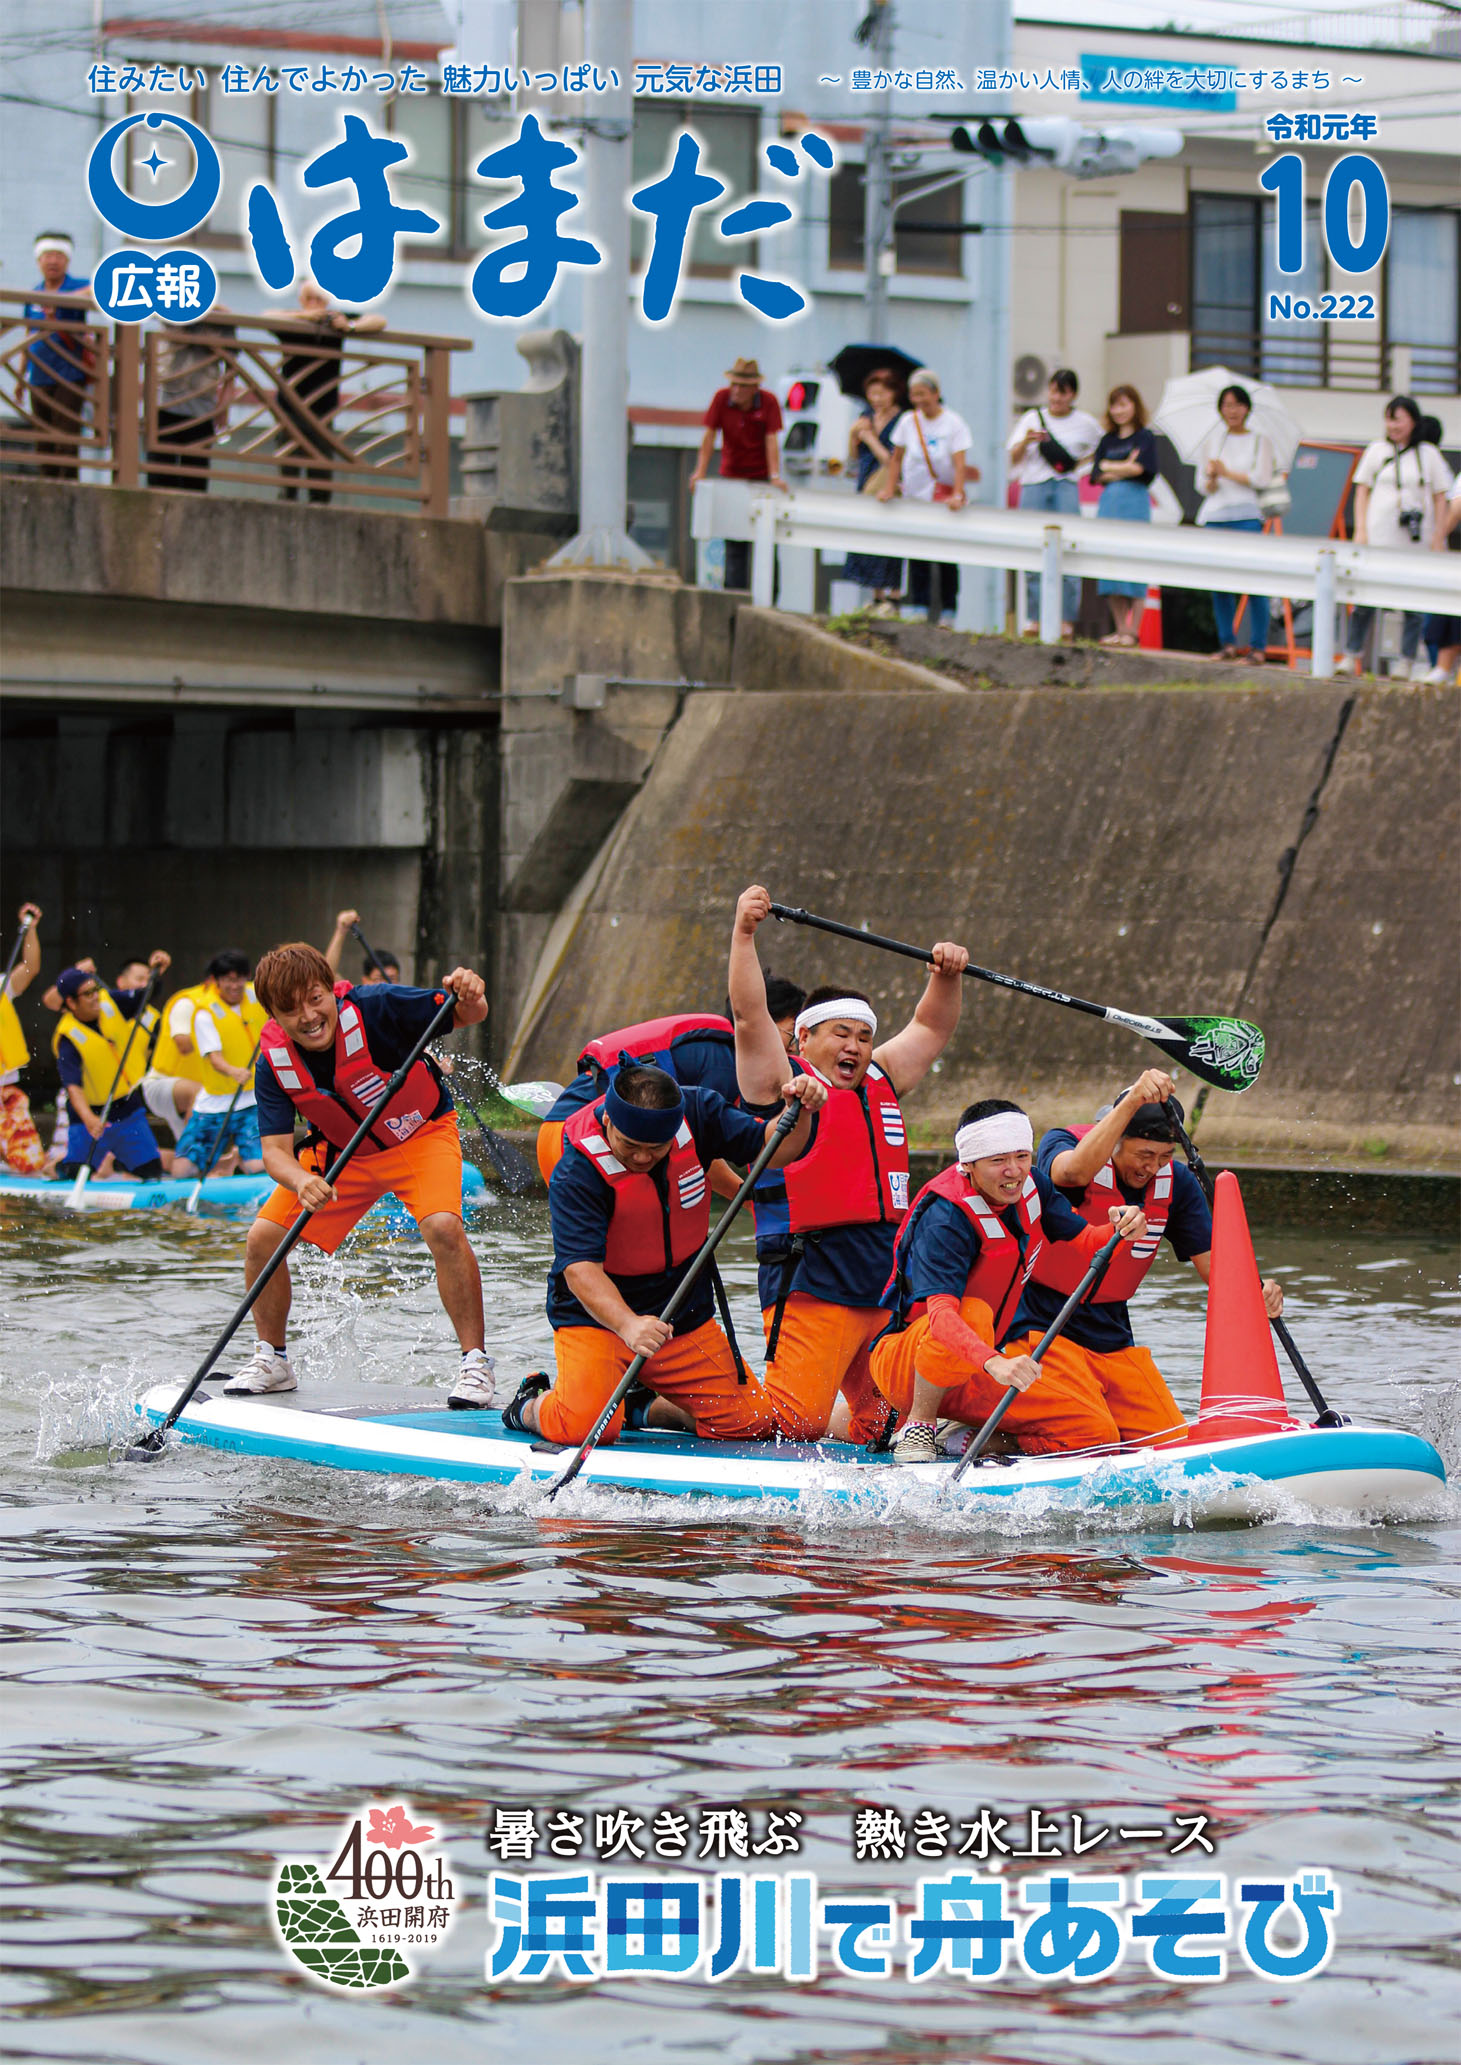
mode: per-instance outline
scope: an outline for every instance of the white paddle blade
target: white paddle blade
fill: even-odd
[[[202,1185],[201,1179],[195,1182],[186,1199],[184,1208],[186,1213],[191,1216],[196,1214],[198,1208]]]
[[[79,1171],[67,1200],[67,1209],[78,1210],[84,1209],[84,1196],[91,1171],[88,1164]]]
[[[506,1100],[520,1106],[537,1118],[543,1119],[562,1093],[563,1086],[550,1081],[532,1081],[502,1085],[501,1093]]]

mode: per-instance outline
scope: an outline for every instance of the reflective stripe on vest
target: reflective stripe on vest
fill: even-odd
[[[216,993],[211,993],[198,1008],[205,1011],[220,1036],[222,1058],[236,1068],[250,1069],[255,1043],[269,1016],[249,987],[238,1006],[230,1006]],[[214,1056],[200,1056],[202,1064],[201,1082],[205,1093],[231,1096],[239,1086],[235,1080],[221,1073],[214,1064]],[[251,1070],[244,1091],[254,1089],[254,1078]]]
[[[683,1040],[716,1036],[734,1045],[734,1029],[729,1019],[713,1014],[679,1013],[643,1022],[598,1037],[587,1045],[578,1058],[577,1067],[580,1073],[592,1065],[609,1072],[618,1065],[621,1052],[627,1052],[634,1061],[651,1061],[674,1075],[673,1050]]]
[[[23,1068],[30,1059],[29,1050],[13,1003],[8,993],[0,996],[0,1073]]]
[[[140,1026],[133,1035],[133,1024],[112,1006],[111,1025],[86,1026],[67,1009],[62,1013],[51,1043],[56,1054],[63,1038],[70,1039],[79,1056],[82,1071],[81,1094],[99,1117],[115,1084],[118,1101],[135,1087],[145,1072],[146,1037]]]
[[[610,1277],[644,1277],[662,1273],[690,1259],[708,1239],[710,1206],[707,1176],[687,1122],[681,1124],[668,1155],[647,1175],[629,1171],[613,1152],[604,1132],[603,1100],[574,1114],[565,1124],[563,1138],[564,1157],[572,1149],[585,1155],[611,1190],[613,1204],[603,1265]]]
[[[910,1198],[905,1120],[888,1076],[872,1063],[856,1091],[829,1084],[828,1102],[815,1114],[813,1142],[800,1158],[761,1180],[754,1192],[757,1252],[764,1259],[781,1255],[798,1235],[841,1226],[897,1222],[905,1216]],[[807,1072],[828,1081],[804,1062]]]
[[[1139,1204],[1147,1219],[1147,1232],[1139,1243],[1122,1242],[1107,1269],[1099,1286],[1087,1303],[1126,1303],[1140,1287],[1156,1255],[1168,1220],[1173,1187],[1173,1168],[1169,1162],[1147,1185]],[[1034,1281],[1067,1295],[1079,1285],[1090,1259],[1080,1253],[1077,1243],[1046,1243],[1032,1272]],[[1128,1204],[1110,1161],[1101,1168],[1074,1207],[1090,1224],[1102,1233],[1110,1233],[1109,1208]],[[1070,1129],[1078,1140],[1091,1130],[1088,1125]]]
[[[993,1342],[997,1343],[1042,1250],[1040,1195],[1033,1175],[1028,1175],[1015,1207],[1023,1240],[1014,1236],[1000,1215],[955,1162],[922,1187],[898,1236],[893,1274],[882,1301],[896,1290],[898,1315],[904,1324],[926,1310],[926,1300],[906,1301],[910,1258],[926,1206],[935,1197],[943,1197],[964,1212],[979,1233],[979,1249],[960,1297],[983,1300],[994,1316]]]
[[[307,1063],[286,1032],[271,1018],[263,1025],[262,1048],[275,1079],[307,1121],[332,1145],[344,1147],[354,1135],[361,1119],[370,1114],[373,1122],[362,1143],[362,1151],[377,1152],[399,1147],[428,1122],[440,1098],[440,1080],[423,1058],[415,1062],[399,1092],[383,1107],[381,1098],[394,1069],[376,1061],[371,1053],[362,1017],[348,982],[334,984],[339,1006],[335,1042],[334,1090],[326,1091],[316,1083]]]

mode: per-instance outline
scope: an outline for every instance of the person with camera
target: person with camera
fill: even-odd
[[[1080,385],[1075,371],[1063,367],[1050,374],[1045,405],[1028,409],[1016,423],[1007,443],[1011,479],[1019,484],[1019,505],[1022,510],[1055,511],[1071,515],[1079,514],[1078,470],[1097,448],[1103,432],[1095,417],[1075,405]],[[1080,606],[1081,582],[1069,574],[1062,579],[1062,637],[1071,638]],[[1041,579],[1034,574],[1026,576],[1026,632],[1039,628]]]
[[[1454,483],[1448,466],[1437,446],[1422,436],[1422,414],[1415,400],[1404,395],[1393,398],[1385,409],[1385,436],[1367,446],[1355,471],[1354,539],[1357,544],[1393,548],[1446,550],[1447,504]],[[1346,652],[1335,665],[1337,674],[1359,674],[1375,615],[1373,606],[1355,605],[1351,611],[1346,638]],[[1425,613],[1406,611],[1403,618],[1401,658],[1391,666],[1391,678],[1409,680],[1418,651]]]

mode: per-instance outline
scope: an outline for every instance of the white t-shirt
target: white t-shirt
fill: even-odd
[[[945,407],[931,420],[911,407],[895,426],[888,441],[904,453],[901,480],[903,494],[910,499],[932,501],[935,481],[952,486],[954,478],[953,456],[969,450],[972,440],[970,428],[961,416]],[[924,458],[924,444],[932,464],[932,473]]]
[[[1435,496],[1450,497],[1454,484],[1448,465],[1436,446],[1424,442],[1409,450],[1398,450],[1385,438],[1367,445],[1354,475],[1354,483],[1371,489],[1367,518],[1367,540],[1373,546],[1408,547],[1414,542],[1428,547],[1435,530]],[[1420,539],[1413,541],[1400,524],[1400,510],[1417,508],[1423,513]]]
[[[1021,416],[1007,441],[1007,449],[1011,451],[1030,430],[1055,438],[1077,460],[1087,460],[1094,452],[1103,432],[1095,417],[1074,406],[1067,415],[1053,416],[1048,408],[1031,408]],[[1059,478],[1076,479],[1076,473],[1057,475],[1041,455],[1035,442],[1011,468],[1011,478],[1020,485],[1040,483]]]
[[[1220,418],[1198,451],[1194,470],[1199,485],[1205,478],[1206,461],[1217,457],[1226,465],[1248,476],[1249,485],[1243,485],[1221,476],[1214,490],[1205,496],[1194,519],[1198,526],[1262,518],[1257,492],[1273,483],[1275,468],[1273,450],[1267,439],[1255,431],[1231,432]]]
[[[223,1041],[210,1007],[199,1004],[195,1007],[191,1034],[198,1054],[204,1057],[222,1053]],[[194,1112],[204,1115],[226,1113],[233,1101],[233,1087],[226,1092],[200,1091],[193,1107]],[[246,1088],[240,1093],[235,1111],[244,1111],[255,1104],[255,1091]]]

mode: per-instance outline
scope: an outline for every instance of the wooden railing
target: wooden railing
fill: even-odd
[[[335,494],[387,507],[405,504],[431,517],[448,514],[450,354],[470,347],[469,340],[387,332],[362,333],[306,319],[278,321],[228,313],[184,327],[109,325],[84,296],[0,290],[0,472],[182,490],[260,493],[327,503]]]

